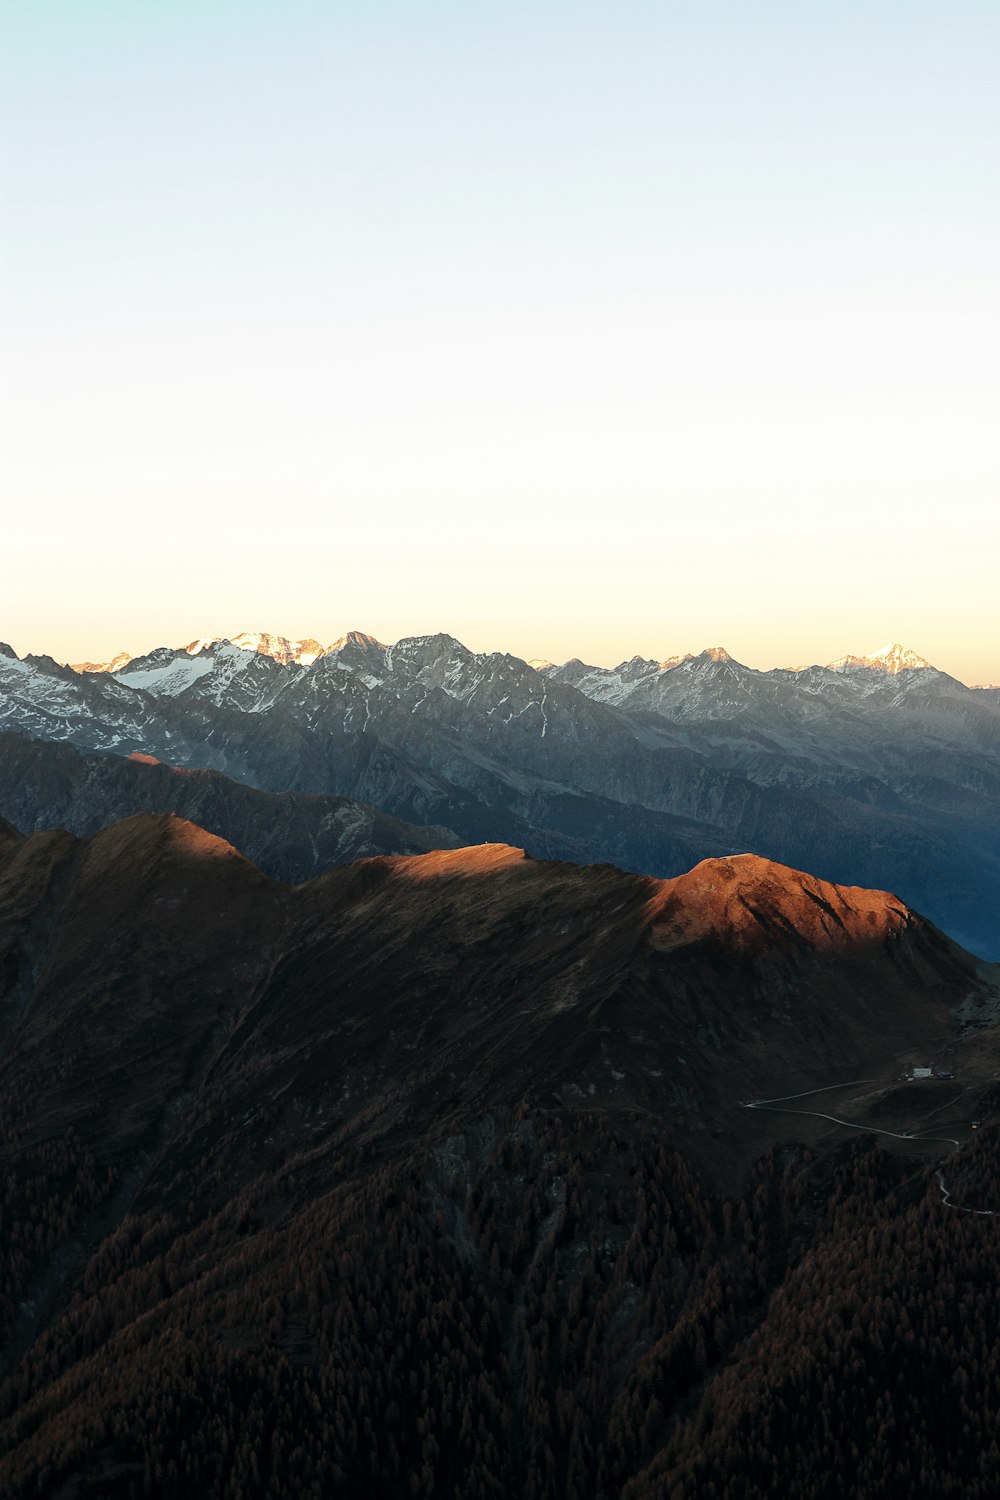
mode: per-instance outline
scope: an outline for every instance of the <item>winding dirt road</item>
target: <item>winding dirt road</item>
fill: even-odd
[[[819,1111],[784,1108],[789,1102],[827,1092],[873,1083],[877,1080],[854,1080],[842,1084],[826,1086],[796,1094],[768,1100],[748,1101],[743,1104],[744,1108],[819,1118],[862,1133],[878,1134],[901,1140],[927,1141],[950,1144],[956,1151],[963,1143],[956,1138],[919,1134],[894,1132],[883,1128],[864,1125]],[[958,1211],[979,1216],[995,1216],[997,1211],[971,1208],[953,1203],[942,1172],[940,1168],[936,1173],[941,1192],[943,1205]]]

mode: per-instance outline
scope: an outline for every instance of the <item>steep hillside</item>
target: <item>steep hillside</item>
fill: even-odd
[[[230,845],[173,816],[137,816],[82,842],[63,832],[10,839],[0,857],[0,1143],[5,1179],[0,1257],[4,1385],[0,1391],[0,1485],[6,1495],[273,1494],[611,1496],[694,1462],[684,1424],[751,1333],[768,1342],[773,1289],[837,1241],[839,1202],[856,1214],[877,1179],[884,1217],[900,1193],[949,1230],[932,1166],[945,1147],[914,1142],[914,1156],[858,1157],[848,1129],[741,1108],[743,1101],[880,1076],[890,1091],[900,1048],[921,1055],[954,1043],[959,1009],[992,1013],[998,979],[889,894],[833,886],[752,856],[708,861],[671,882],[536,859],[499,845],[363,860],[293,890],[270,881]],[[756,1399],[750,1376],[729,1407]]]

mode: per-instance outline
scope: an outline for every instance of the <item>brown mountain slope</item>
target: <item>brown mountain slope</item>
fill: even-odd
[[[504,845],[364,860],[295,889],[273,884],[225,842],[173,816],[136,816],[83,842],[61,833],[32,835],[0,852],[0,1167],[5,1187],[0,1238],[0,1489],[12,1495],[54,1494],[72,1478],[76,1496],[288,1493],[613,1495],[659,1451],[659,1430],[640,1438],[645,1385],[675,1342],[693,1360],[708,1327],[719,1357],[759,1309],[791,1251],[778,1158],[742,1185],[775,1117],[739,1109],[739,1101],[894,1070],[899,1047],[929,1049],[949,1034],[956,1006],[995,994],[995,976],[889,895],[831,886],[757,858],[716,859],[669,883],[598,867],[542,863]],[[719,1191],[759,1196],[766,1180],[771,1208],[730,1246],[725,1280],[714,1274]],[[568,1443],[573,1409],[587,1428],[628,1431],[619,1479]],[[539,1351],[541,1308],[567,1300],[566,1345],[551,1369]],[[379,1423],[393,1401],[393,1446],[375,1461],[350,1423]],[[468,1439],[449,1445],[448,1384],[470,1404]],[[577,1344],[590,1318],[605,1331],[608,1359]]]
[[[101,1137],[119,1137],[123,1151],[208,1070],[211,1086],[244,1093],[250,1110],[262,1069],[306,1134],[357,1133],[357,1099],[371,1106],[364,1138],[406,1127],[413,1137],[531,1089],[557,1090],[565,1103],[650,1110],[685,1133],[719,1126],[719,1109],[741,1097],[854,1075],[907,1046],[924,1051],[949,1032],[949,1012],[985,983],[983,968],[890,895],[828,885],[753,856],[707,861],[677,880],[658,882],[612,869],[537,862],[504,845],[366,860],[292,890],[270,882],[226,843],[175,817],[134,817],[83,842],[64,834],[37,834],[12,847],[0,866],[0,963],[6,979],[0,1014],[13,1072],[58,1065],[65,1075],[62,1110],[101,1121]],[[120,1089],[130,1104],[110,1117],[104,1106]],[[405,1109],[379,1107],[387,1091],[407,1100]],[[343,1094],[352,1107],[333,1111],[330,1100]]]
[[[674,880],[662,882],[650,905],[667,941],[677,943],[716,933],[742,945],[760,949],[784,935],[822,948],[863,943],[867,938],[879,942],[903,929],[911,918],[902,903],[888,893],[858,887],[834,885],[749,853],[724,859],[709,859]]]

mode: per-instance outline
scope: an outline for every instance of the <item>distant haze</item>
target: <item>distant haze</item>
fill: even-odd
[[[812,6],[521,4],[176,3],[168,7],[50,0],[8,9],[0,26],[2,165],[3,528],[0,532],[0,639],[71,662],[254,629],[331,641],[353,627],[389,640],[446,629],[473,648],[609,664],[636,653],[658,658],[719,643],[753,667],[820,662],[899,640],[966,682],[1000,681],[996,599],[1000,524],[998,227],[1000,9],[984,3]]]

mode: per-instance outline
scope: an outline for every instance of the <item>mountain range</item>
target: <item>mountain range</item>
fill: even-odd
[[[262,634],[155,650],[109,670],[81,670],[0,647],[0,729],[48,743],[60,742],[81,751],[62,800],[38,800],[44,752],[26,776],[24,751],[0,753],[0,812],[30,829],[59,818],[75,831],[89,831],[140,807],[198,813],[167,775],[157,778],[163,801],[122,801],[118,778],[95,769],[92,755],[143,755],[184,770],[211,770],[258,792],[350,799],[413,827],[434,827],[442,845],[482,840],[518,843],[541,857],[611,862],[641,872],[669,877],[703,857],[750,851],[844,882],[894,889],[967,946],[986,956],[1000,950],[1000,691],[967,687],[900,647],[820,667],[757,672],[717,648],[663,663],[638,658],[609,670],[574,661],[537,667],[510,655],[473,653],[448,635],[404,639],[389,647],[355,631],[329,648]],[[253,849],[277,875],[302,879],[328,866],[331,847],[302,841],[275,862],[284,815],[277,815],[271,847]],[[242,814],[225,812],[227,797],[245,797],[216,783],[210,827],[226,837],[238,833]]]
[[[230,637],[199,637],[177,650],[193,657],[214,646],[229,644],[267,656],[283,665],[295,664],[309,666],[322,656],[337,652],[349,641],[349,636],[341,637],[327,648],[314,638],[294,640],[266,632],[242,632]],[[933,669],[930,662],[897,642],[889,644],[865,656],[847,655],[827,664],[827,670],[845,672],[869,668],[897,676],[900,671],[912,669]],[[696,658],[693,652],[661,660],[633,657],[612,670],[587,666],[575,658],[563,665],[567,668],[583,667],[588,674],[607,677],[661,673]],[[80,672],[118,673],[137,658],[123,650],[104,663],[82,662],[73,664],[73,670]],[[540,671],[554,670],[557,664],[542,658],[531,658],[528,664]],[[730,659],[723,647],[708,648],[708,654],[719,660]],[[805,667],[789,668],[793,673],[809,670]]]
[[[533,858],[504,844],[363,860],[292,889],[269,879],[230,845],[175,816],[144,814],[83,839],[0,826],[0,1378],[0,1490],[12,1500],[34,1497],[349,1495],[604,1500],[721,1494],[737,1474],[747,1500],[856,1494],[987,1495],[998,1400],[988,1361],[996,1324],[994,1223],[949,1204],[999,1207],[995,1110],[1000,972],[969,955],[890,893],[837,886],[752,855],[707,860],[671,881]],[[835,1085],[844,1124],[742,1106]],[[959,1082],[900,1083],[902,1069],[944,1059]],[[895,1415],[867,1425],[889,1390]],[[858,1136],[878,1123],[886,1151]]]

